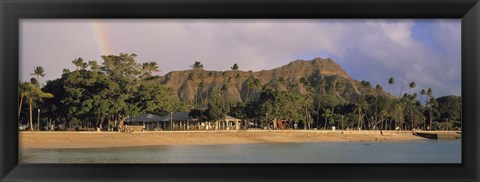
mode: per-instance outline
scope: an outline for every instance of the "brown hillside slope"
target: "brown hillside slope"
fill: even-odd
[[[312,60],[297,60],[281,67],[270,70],[264,70],[255,72],[251,71],[219,71],[197,70],[173,71],[168,73],[164,76],[159,78],[158,82],[166,85],[176,90],[179,98],[184,101],[198,103],[205,102],[208,98],[209,93],[216,87],[226,89],[226,99],[237,101],[244,101],[254,99],[258,97],[261,90],[262,86],[268,84],[279,90],[285,90],[290,89],[302,94],[306,94],[308,89],[312,89],[316,92],[324,92],[331,89],[334,82],[338,82],[344,85],[346,89],[337,94],[346,100],[351,100],[358,97],[361,94],[370,94],[375,95],[375,91],[372,87],[366,89],[362,87],[359,81],[353,79],[337,64],[331,59],[316,58]],[[325,79],[327,84],[325,88],[319,87],[319,80]],[[261,83],[255,87],[253,84],[249,84],[249,80],[253,80],[258,79]],[[307,80],[310,86],[301,83],[302,77]],[[380,93],[385,95],[387,93]]]

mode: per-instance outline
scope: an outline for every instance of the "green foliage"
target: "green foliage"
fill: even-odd
[[[298,121],[309,122],[309,119],[306,112],[311,113],[312,107],[312,99],[308,97],[303,97],[299,94],[295,92],[291,91],[276,91],[273,87],[269,86],[265,86],[260,96],[256,110],[255,114],[260,120],[264,121],[269,121],[276,117],[280,119],[289,119]]]
[[[441,121],[448,121],[446,120],[455,121],[460,121],[461,119],[461,106],[462,102],[460,96],[456,96],[450,95],[451,96],[446,96],[440,97],[436,99],[437,109],[440,115],[438,119],[436,120]]]
[[[153,72],[159,72],[159,70],[158,66],[156,62],[146,62],[142,64],[141,73],[141,78],[143,79],[147,79],[151,77]]]
[[[230,108],[230,110],[228,114],[231,116],[235,117],[236,118],[242,118],[242,119],[247,117],[248,116],[247,114],[247,110],[246,112],[247,107],[241,103],[239,103],[234,106]]]
[[[218,88],[214,88],[211,92],[211,96],[207,111],[208,115],[211,120],[217,120],[224,119],[226,115],[230,110],[230,107],[228,103],[224,98],[223,92],[219,89]]]
[[[189,117],[200,120],[208,120],[208,113],[206,111],[198,109],[194,109],[189,112]]]
[[[199,69],[203,69],[203,64],[200,63],[202,62],[196,61],[195,61],[193,65],[191,67],[195,70]]]
[[[239,67],[237,63],[236,63],[230,68],[234,71],[238,71]]]
[[[70,126],[93,123],[97,126],[104,126],[106,121],[117,124],[132,116],[145,113],[164,115],[174,112],[190,112],[190,117],[202,120],[223,120],[227,114],[237,118],[248,119],[263,122],[265,127],[276,118],[296,122],[308,130],[314,122],[318,127],[336,126],[340,128],[383,129],[393,129],[397,127],[408,129],[423,127],[437,123],[431,128],[442,129],[461,127],[461,96],[447,96],[436,99],[432,97],[432,89],[423,89],[417,93],[408,93],[399,98],[383,93],[382,85],[376,84],[374,89],[369,81],[362,81],[358,84],[350,84],[344,79],[334,76],[325,76],[319,73],[310,76],[288,77],[277,77],[270,80],[259,79],[252,73],[248,79],[242,79],[236,63],[230,68],[234,71],[221,72],[222,79],[204,79],[206,75],[213,78],[216,73],[203,71],[203,65],[197,61],[191,66],[193,70],[189,71],[188,78],[190,86],[199,86],[192,89],[197,98],[194,105],[189,101],[180,101],[174,89],[162,83],[162,76],[152,76],[153,73],[159,71],[157,62],[137,63],[135,54],[121,54],[102,56],[103,61],[101,65],[95,61],[85,62],[81,57],[71,61],[78,69],[71,71],[65,68],[61,78],[47,81],[45,86],[41,90],[38,79],[46,74],[42,67],[35,67],[31,83],[19,83],[20,97],[29,98],[20,102],[19,113],[23,102],[30,102],[31,106],[42,108],[42,116]],[[240,100],[235,96],[238,84],[247,89],[240,92]],[[208,104],[207,110],[191,109],[200,104]],[[392,76],[388,81],[389,90],[395,81]],[[416,87],[416,83],[412,81],[409,85],[410,90]]]
[[[165,114],[174,111],[185,110],[172,89],[162,85],[146,80],[141,80],[147,76],[154,72],[159,70],[155,62],[139,64],[135,61],[136,54],[121,54],[117,56],[115,55],[102,56],[104,61],[101,67],[94,61],[89,61],[90,71],[83,68],[83,59],[79,58],[72,62],[77,66],[76,72],[64,71],[62,78],[47,82],[45,90],[55,93],[58,97],[47,103],[52,113],[50,116],[71,124],[70,122],[78,120],[82,123],[89,122],[96,123],[97,127],[103,123],[102,118],[108,118],[120,122],[129,117],[144,113]]]
[[[136,105],[141,112],[148,113],[155,113],[161,115],[165,115],[169,113],[174,111],[179,106],[175,104],[180,103],[174,92],[173,89],[154,83],[147,82],[145,83],[141,83],[137,92],[136,95],[137,100],[135,100]]]
[[[37,85],[39,88],[40,86],[40,82],[39,77],[44,77],[46,75],[45,72],[44,68],[40,66],[35,66],[34,69],[33,73],[29,74],[35,76],[36,76],[36,78],[35,82],[31,82]]]

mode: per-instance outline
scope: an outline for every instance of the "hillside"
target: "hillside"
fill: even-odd
[[[226,89],[228,99],[236,101],[242,101],[254,99],[258,96],[263,85],[269,84],[278,90],[285,90],[290,89],[302,94],[306,94],[309,89],[315,92],[325,92],[331,89],[333,83],[338,82],[345,87],[338,91],[338,96],[347,101],[356,98],[361,94],[375,94],[375,90],[371,88],[366,89],[362,87],[359,81],[353,79],[337,64],[331,59],[316,58],[312,60],[296,60],[286,65],[270,70],[264,70],[255,72],[251,71],[219,71],[197,70],[173,71],[168,73],[164,76],[159,78],[158,82],[173,88],[177,91],[178,96],[181,100],[191,102],[201,102],[206,100],[211,90],[215,87]],[[324,78],[326,86],[322,88],[320,82]],[[258,79],[257,84],[253,84],[255,79]]]

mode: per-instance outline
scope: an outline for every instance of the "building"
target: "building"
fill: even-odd
[[[194,126],[196,126],[197,122],[196,123],[197,120],[189,116],[189,112],[173,112],[169,115],[163,116],[162,118],[162,122],[164,122],[164,128],[167,129],[167,128],[170,130],[184,130],[195,129]]]
[[[143,114],[127,119],[124,123],[127,128],[133,129],[136,131],[148,130],[152,131],[161,129],[162,124],[163,117],[152,114]]]
[[[225,120],[225,121],[227,125],[226,129],[229,130],[239,130],[240,128],[240,123],[242,120],[237,118],[231,117],[233,116],[226,115]]]
[[[126,127],[130,129],[134,129],[136,131],[141,131],[145,130],[149,131],[168,130],[239,130],[242,120],[228,115],[227,114],[224,121],[202,121],[195,118],[190,117],[188,112],[173,112],[169,115],[159,116],[152,114],[144,114],[133,117],[126,120],[125,123]]]

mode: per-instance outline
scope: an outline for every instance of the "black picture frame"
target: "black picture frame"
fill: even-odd
[[[137,1],[129,0],[125,1],[63,0],[40,0],[36,1],[26,0],[0,0],[0,54],[1,58],[0,65],[0,180],[5,181],[268,181],[445,181],[479,181],[479,112],[480,30],[480,5],[477,0],[305,0],[255,0],[221,0],[189,0]],[[16,120],[19,48],[19,21],[23,18],[138,18],[308,18],[455,18],[462,20],[462,105],[462,164],[153,164],[18,164],[18,130]]]

